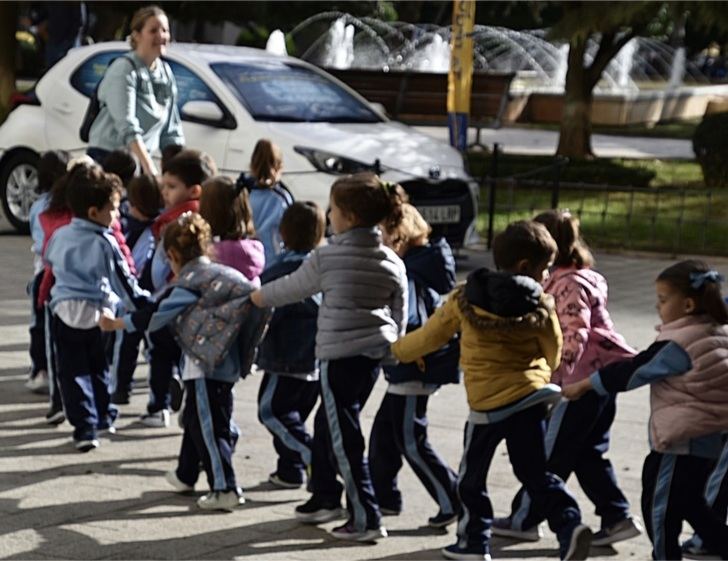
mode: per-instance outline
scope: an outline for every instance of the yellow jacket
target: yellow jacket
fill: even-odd
[[[562,346],[562,334],[551,296],[544,293],[536,294],[537,302],[529,313],[514,317],[503,317],[487,311],[467,301],[465,287],[459,287],[450,296],[447,302],[436,311],[421,328],[409,333],[392,345],[393,354],[402,362],[411,362],[441,347],[457,332],[461,332],[461,350],[460,361],[469,405],[472,410],[486,411],[508,405],[540,389],[549,382],[552,370],[559,366]],[[426,382],[426,372],[422,378]]]

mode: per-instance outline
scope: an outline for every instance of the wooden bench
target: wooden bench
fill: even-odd
[[[429,73],[394,71],[386,72],[375,70],[352,69],[344,70],[327,68],[326,71],[348,85],[369,101],[382,104],[391,118],[411,124],[447,124],[447,97],[448,75],[444,73]],[[473,74],[473,85],[471,95],[470,125],[478,128],[488,125],[496,128],[500,126],[502,117],[507,105],[510,85],[516,73],[488,73],[478,72]]]

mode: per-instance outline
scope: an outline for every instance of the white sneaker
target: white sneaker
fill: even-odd
[[[153,413],[146,413],[140,417],[140,422],[146,426],[157,428],[162,428],[169,427],[170,423],[170,411],[163,409]]]
[[[45,370],[41,370],[36,373],[36,375],[30,378],[26,382],[24,386],[32,392],[38,394],[49,394],[49,384],[48,375]]]
[[[168,483],[174,488],[176,492],[182,493],[186,493],[194,491],[194,486],[191,486],[181,481],[176,474],[176,470],[170,470],[165,473],[165,478]]]
[[[240,505],[240,498],[235,491],[228,491],[224,492],[220,491],[211,491],[197,500],[198,507],[204,510],[219,510],[231,512],[238,506]]]

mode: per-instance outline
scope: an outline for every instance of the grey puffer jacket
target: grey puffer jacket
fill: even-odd
[[[316,346],[316,358],[328,360],[361,355],[382,359],[387,353],[389,346],[405,332],[407,312],[408,284],[405,267],[401,259],[391,250],[382,245],[381,231],[377,227],[353,229],[331,238],[328,245],[318,248],[295,272],[263,286],[261,290],[266,306],[279,306],[300,301],[319,292],[323,292],[323,301],[318,312]]]

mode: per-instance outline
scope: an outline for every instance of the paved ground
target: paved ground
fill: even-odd
[[[146,402],[146,389],[141,382],[130,405],[123,408],[117,434],[92,453],[80,455],[71,447],[69,424],[52,429],[42,423],[46,400],[26,392],[28,302],[23,289],[31,274],[29,238],[0,233],[0,521],[0,557],[11,559],[184,559],[189,558],[212,559],[252,558],[259,559],[440,559],[438,549],[453,542],[453,528],[440,532],[425,528],[426,519],[435,513],[436,507],[407,467],[402,471],[401,486],[405,494],[405,511],[400,517],[384,519],[391,537],[375,545],[350,545],[331,539],[323,528],[299,525],[293,518],[293,507],[307,497],[305,491],[273,491],[265,481],[275,462],[269,437],[256,420],[255,403],[260,376],[253,376],[237,385],[235,417],[243,432],[235,459],[239,482],[245,489],[248,504],[231,514],[205,514],[195,507],[193,498],[171,494],[162,474],[174,466],[181,435],[179,428],[149,429],[134,422]],[[658,259],[602,255],[599,264],[611,284],[611,308],[618,327],[636,347],[643,348],[651,342],[656,319],[653,306],[652,279],[668,262]],[[639,505],[641,463],[646,453],[647,394],[644,390],[622,395],[613,434],[612,456],[623,488],[634,505]],[[467,408],[462,387],[448,387],[431,401],[431,436],[435,445],[454,467],[458,463]],[[504,448],[500,448],[487,481],[497,514],[505,514],[517,485],[509,466]],[[524,545],[494,538],[492,545],[494,558],[555,558],[557,554],[554,537],[549,533],[540,543]],[[649,558],[649,543],[644,536],[611,548],[592,549],[594,558]],[[384,389],[380,382],[364,412],[364,423],[369,427]],[[598,525],[591,506],[573,481],[569,482],[584,508],[587,523]],[[489,259],[487,255],[478,252],[462,262],[464,272]],[[138,379],[143,380],[147,367],[139,368]],[[718,265],[728,275],[728,261]]]
[[[673,159],[694,159],[691,141],[678,139],[619,136],[594,134],[592,138],[592,147],[597,157],[609,157]],[[498,129],[482,128],[479,141],[490,149],[496,141],[505,153],[540,155],[554,155],[558,142],[559,133],[555,131],[508,127]],[[417,129],[443,141],[448,142],[448,127],[421,126]],[[468,138],[470,143],[474,142],[476,137],[476,129],[470,128]]]

